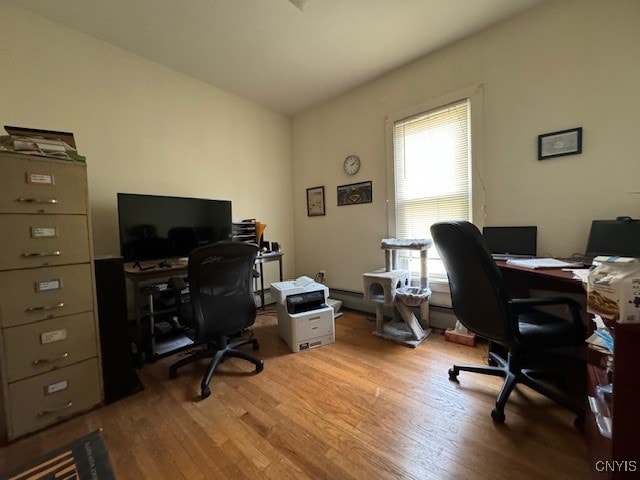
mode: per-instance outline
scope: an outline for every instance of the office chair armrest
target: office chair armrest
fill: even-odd
[[[571,308],[575,308],[580,309],[580,304],[573,299],[566,297],[542,297],[540,298],[515,298],[510,300],[510,304],[517,309],[537,306],[566,304]]]
[[[572,321],[576,324],[583,324],[580,313],[581,307],[579,303],[573,299],[566,297],[542,297],[540,298],[519,298],[511,299],[509,303],[512,314],[512,318],[517,321],[517,316],[521,314],[541,306],[565,305],[569,307]]]

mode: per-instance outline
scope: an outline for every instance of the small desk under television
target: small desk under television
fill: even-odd
[[[184,335],[157,342],[152,334],[145,335],[145,329],[154,332],[154,317],[168,312],[158,308],[154,301],[157,294],[167,291],[167,282],[172,277],[186,278],[188,274],[188,267],[185,259],[175,258],[163,261],[155,260],[143,261],[134,263],[130,262],[125,264],[125,278],[130,282],[128,293],[133,300],[132,305],[134,311],[129,313],[135,319],[135,341],[140,354],[146,351],[150,360],[179,351],[191,345],[192,341]],[[260,273],[259,280],[260,288],[256,289],[260,299],[260,308],[264,310],[265,306],[264,283],[264,263],[277,261],[279,268],[279,281],[283,280],[282,252],[269,252],[260,254],[255,261]],[[144,358],[141,358],[138,363],[144,363]],[[144,322],[148,318],[148,324]],[[150,345],[146,345],[148,339]]]

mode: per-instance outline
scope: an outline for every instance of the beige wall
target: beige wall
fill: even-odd
[[[386,213],[385,116],[470,85],[484,83],[483,183],[476,188],[485,188],[484,218],[475,218],[476,224],[538,224],[539,254],[565,255],[584,250],[591,219],[628,215],[640,218],[640,96],[637,89],[640,76],[640,3],[635,0],[577,0],[550,2],[416,62],[293,118],[293,160],[296,273],[313,275],[320,269],[326,270],[326,282],[332,287],[362,292],[361,273],[385,266],[379,241],[388,235]],[[538,162],[537,157],[537,135],[580,126],[584,129],[583,154]],[[336,185],[373,180],[373,204],[336,207]],[[325,217],[306,217],[305,188],[325,185],[327,201]],[[341,171],[345,155],[357,153],[363,162],[360,172],[351,178]]]
[[[287,117],[87,36],[46,21],[3,3],[0,36],[0,125],[11,125],[73,132],[81,155],[87,156],[95,254],[118,254],[116,192],[123,192],[228,199],[233,201],[233,218],[256,218],[267,225],[264,238],[281,242],[285,251],[285,272],[291,277],[294,266],[291,149],[291,125]]]
[[[3,26],[0,32],[0,124],[73,131],[81,153],[87,157],[96,254],[115,254],[118,250],[115,197],[118,191],[232,199],[236,218],[256,217],[267,224],[266,238],[281,242],[285,251],[285,276],[312,275],[324,268],[328,285],[336,288],[362,291],[361,273],[384,265],[378,241],[387,235],[386,201],[385,116],[467,86],[484,83],[483,154],[484,218],[475,218],[479,224],[538,224],[540,254],[564,255],[584,248],[590,220],[625,215],[640,216],[640,164],[637,160],[640,144],[640,96],[635,89],[640,70],[636,48],[640,43],[640,2],[633,0],[552,1],[511,20],[447,48],[295,117],[292,124],[286,117],[94,39],[40,19],[2,2]],[[536,161],[536,135],[577,126],[584,127],[584,154],[541,162]],[[372,179],[375,199],[372,204],[336,207],[336,185]],[[327,216],[306,217],[305,188],[325,185]],[[364,163],[359,173],[351,178],[341,171],[345,155],[357,153]]]

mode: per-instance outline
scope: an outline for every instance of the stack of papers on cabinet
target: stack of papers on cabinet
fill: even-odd
[[[560,268],[579,267],[583,264],[569,262],[552,258],[536,258],[532,259],[511,259],[507,260],[507,264],[521,267],[534,269],[547,268]]]
[[[0,137],[0,150],[4,150],[24,154],[52,157],[67,160],[76,160],[83,161],[83,157],[78,157],[74,138],[72,133],[33,129],[18,127],[5,126],[5,129],[9,135]]]

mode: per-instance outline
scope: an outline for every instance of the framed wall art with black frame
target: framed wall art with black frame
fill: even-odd
[[[321,216],[325,215],[325,205],[324,186],[318,186],[316,187],[309,188],[306,190],[307,198],[307,214],[309,217],[314,216]]]
[[[560,131],[544,134],[538,136],[538,160],[545,160],[551,158],[578,154],[582,153],[582,127]]]
[[[368,203],[372,203],[372,181],[366,181],[357,183],[338,186],[337,189],[337,205],[341,206]]]

